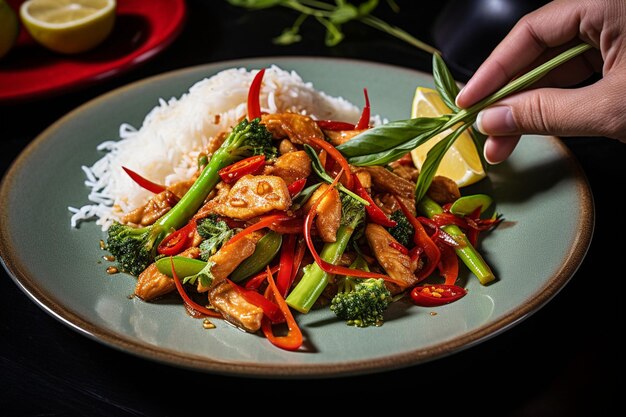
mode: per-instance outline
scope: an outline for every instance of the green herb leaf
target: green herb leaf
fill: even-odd
[[[433,74],[436,88],[446,105],[451,109],[456,112],[458,108],[455,103],[456,97],[460,91],[452,75],[439,53],[435,53],[432,60]]]
[[[358,9],[353,5],[348,3],[344,3],[339,6],[329,14],[329,20],[334,24],[342,24],[354,19],[358,17]]]

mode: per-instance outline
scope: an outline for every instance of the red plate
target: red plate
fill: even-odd
[[[170,44],[182,30],[186,15],[185,0],[118,0],[116,22],[113,32],[101,45],[90,51],[76,55],[59,55],[35,43],[23,27],[15,46],[0,62],[0,104],[46,97],[91,85],[126,71],[150,59]],[[16,0],[7,1],[17,12],[22,1]]]

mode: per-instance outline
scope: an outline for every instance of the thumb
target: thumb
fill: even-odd
[[[522,134],[535,134],[565,136],[605,136],[623,140],[626,136],[626,123],[623,119],[626,106],[622,101],[624,86],[617,84],[613,86],[604,79],[590,86],[574,89],[542,88],[519,93],[507,98],[480,112],[476,121],[477,128],[484,134],[492,136],[512,136]]]

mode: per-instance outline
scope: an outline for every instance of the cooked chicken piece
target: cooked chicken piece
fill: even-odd
[[[367,171],[361,170],[357,170],[355,173],[360,183],[364,188],[369,190],[370,189],[372,185],[371,176]]]
[[[427,192],[428,196],[438,203],[442,205],[456,201],[460,196],[460,192],[456,182],[449,178],[442,176],[434,176]]]
[[[377,205],[388,215],[392,213],[397,210],[400,210],[400,207],[392,194],[386,193],[376,194],[372,197]],[[395,196],[400,199],[410,212],[414,215],[416,214],[415,201],[413,198],[408,198]]]
[[[246,175],[238,180],[232,187],[227,195],[223,200],[216,204],[213,210],[217,214],[236,219],[247,220],[269,212],[275,210],[285,211],[291,206],[291,200],[287,186],[284,180],[280,177],[268,175]]]
[[[336,146],[340,145],[352,139],[352,138],[365,131],[366,130],[354,130],[332,131],[328,130],[324,132],[329,139],[332,144]]]
[[[378,262],[391,278],[406,284],[400,287],[391,284],[390,292],[396,293],[418,282],[414,272],[417,265],[411,262],[410,257],[389,245],[393,242],[397,242],[385,228],[377,224],[370,223],[366,226],[365,233],[368,243]]]
[[[216,186],[214,190],[209,194],[205,203],[198,211],[194,216],[195,219],[201,219],[206,217],[213,213],[216,206],[221,203],[227,198],[231,188],[231,186],[223,182],[219,182]]]
[[[149,301],[175,290],[175,283],[172,278],[160,272],[156,267],[156,263],[152,263],[140,274],[134,291],[135,295],[139,297],[145,301]],[[184,256],[195,259],[199,257],[200,251],[197,247],[192,247],[182,252],[179,256]]]
[[[405,165],[399,164],[391,165],[393,170],[393,173],[402,178],[410,181],[414,183],[416,182],[419,175],[419,171],[417,168]]]
[[[228,131],[223,131],[217,135],[210,138],[209,138],[207,147],[206,152],[208,155],[212,155],[222,145],[229,133]]]
[[[122,223],[131,223],[136,225],[147,226],[152,224],[166,213],[178,202],[179,198],[172,192],[168,190],[162,192],[155,195],[143,206],[137,208],[129,212],[122,217]]]
[[[284,139],[280,142],[278,150],[281,155],[282,155],[286,154],[290,152],[294,152],[298,150],[288,139]]]
[[[178,199],[182,198],[193,184],[196,180],[187,180],[185,181],[180,181],[167,187],[167,189],[173,193]]]
[[[414,192],[415,184],[410,181],[400,177],[392,172],[381,166],[371,166],[369,167],[363,167],[356,169],[356,172],[363,170],[367,172],[371,175],[372,183],[372,187],[377,190],[394,194],[407,198],[411,198]]]
[[[261,116],[261,123],[265,124],[267,128],[273,135],[276,139],[288,138],[293,143],[303,145],[301,144],[310,143],[310,138],[315,137],[320,139],[324,139],[324,134],[314,120],[307,116],[294,113],[279,113],[277,114],[266,114]]]
[[[267,165],[264,174],[277,176],[283,179],[288,185],[300,179],[308,177],[311,173],[311,161],[305,151],[296,151],[287,153],[278,157],[273,165]]]
[[[324,242],[336,242],[336,234],[341,222],[341,202],[339,192],[333,187],[320,202],[317,207],[317,215],[315,219],[317,229],[319,234]],[[330,186],[324,183],[317,188],[305,205],[304,209],[308,212],[312,206],[328,188]]]
[[[220,312],[227,321],[244,330],[253,333],[260,329],[263,316],[263,310],[245,300],[243,296],[236,290],[232,286],[229,281],[222,280],[210,289],[208,295],[208,299],[212,306]]]

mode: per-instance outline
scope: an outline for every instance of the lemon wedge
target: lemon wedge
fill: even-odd
[[[16,42],[19,32],[19,28],[17,16],[11,6],[3,0],[0,0],[0,59],[10,51]]]
[[[115,20],[116,0],[28,0],[20,8],[20,17],[26,29],[37,42],[51,50],[66,54],[73,54],[90,50],[102,42],[112,31]]]
[[[461,134],[446,153],[441,162],[436,173],[454,180],[459,187],[468,186],[486,177],[480,157],[470,134],[466,131]],[[437,91],[429,88],[417,87],[412,105],[412,117],[433,117],[453,113],[443,101]],[[412,151],[411,156],[416,167],[420,170],[429,150],[439,141],[449,134],[452,130],[447,130],[429,140]]]

